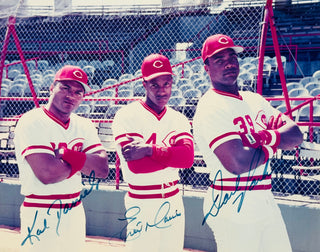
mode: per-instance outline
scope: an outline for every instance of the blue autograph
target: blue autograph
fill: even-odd
[[[57,223],[54,225],[56,229],[56,233],[59,237],[59,229],[61,221],[63,215],[65,215],[70,211],[93,191],[94,189],[97,190],[99,189],[99,184],[101,180],[95,178],[95,172],[91,171],[88,182],[91,187],[88,189],[83,189],[80,194],[79,198],[69,204],[63,204],[61,199],[54,200],[50,206],[47,211],[47,215],[50,216],[53,210],[52,206],[59,205],[57,212],[56,210],[57,219]],[[40,237],[46,230],[51,229],[46,218],[43,219],[43,227],[39,228],[34,228],[41,224],[41,219],[38,224],[38,209],[35,214],[33,222],[31,226],[27,227],[27,234],[26,238],[22,241],[21,246],[23,246],[28,240],[32,246],[35,240],[40,241]]]
[[[123,237],[124,232],[127,227],[126,241],[133,240],[137,239],[143,232],[147,232],[150,228],[154,228],[163,229],[170,227],[172,225],[171,221],[172,221],[176,218],[181,216],[181,212],[180,214],[176,209],[173,214],[169,215],[170,207],[170,202],[166,201],[161,205],[156,213],[152,222],[148,222],[144,223],[138,219],[140,211],[140,207],[134,206],[128,209],[124,214],[124,218],[117,219],[123,221],[128,221],[127,225],[120,231],[120,238]]]
[[[231,198],[239,191],[240,175],[238,175],[236,181],[235,186],[235,190],[229,193],[225,193],[223,190],[222,174],[221,170],[218,170],[213,181],[213,185],[221,186],[221,191],[217,193],[217,190],[212,190],[212,196],[213,202],[211,207],[209,211],[205,216],[203,220],[202,225],[203,225],[209,217],[216,217],[219,213],[221,208],[228,203]],[[250,166],[250,168],[245,186],[245,190],[242,190],[235,198],[231,204],[235,204],[238,200],[238,205],[237,212],[240,212],[243,203],[245,198],[246,192],[253,190],[256,185],[271,174],[267,172],[269,160],[265,165],[264,169],[263,174],[258,180],[253,178],[255,174],[256,169],[250,169],[253,167],[258,167],[253,165],[253,160]]]

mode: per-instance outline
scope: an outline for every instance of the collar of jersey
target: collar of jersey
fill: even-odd
[[[226,92],[222,91],[212,88],[212,90],[218,94],[225,96],[231,97],[234,98],[241,100],[243,100],[242,96],[239,94],[240,95],[236,95]]]
[[[65,129],[66,129],[69,127],[70,121],[70,117],[69,120],[65,123],[63,122],[56,117],[48,110],[44,107],[42,107],[43,110],[46,115],[54,121],[60,125]]]
[[[145,101],[140,100],[141,105],[151,113],[160,121],[165,114],[167,110],[167,107],[164,107],[163,111],[159,114],[158,114],[144,102]]]

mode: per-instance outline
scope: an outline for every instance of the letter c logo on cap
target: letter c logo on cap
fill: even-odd
[[[224,44],[228,44],[229,42],[227,38],[226,37],[222,37],[219,39],[219,43]]]
[[[73,72],[73,75],[78,78],[81,79],[83,78],[83,76],[82,72],[79,71],[77,70]]]
[[[159,68],[163,67],[163,62],[159,60],[156,60],[153,64],[153,65],[155,68]]]

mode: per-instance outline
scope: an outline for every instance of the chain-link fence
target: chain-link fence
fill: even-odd
[[[200,58],[202,44],[209,35],[221,32],[232,37],[238,45],[245,47],[245,52],[239,55],[242,70],[246,68],[246,63],[254,62],[258,54],[265,1],[249,1],[245,6],[237,5],[232,1],[210,1],[211,5],[205,5],[180,8],[141,9],[127,13],[73,14],[58,16],[45,16],[39,17],[2,19],[0,29],[2,48],[6,49],[1,86],[0,132],[1,136],[1,164],[0,173],[9,177],[18,177],[19,174],[15,159],[13,141],[14,129],[19,116],[26,111],[46,103],[49,95],[48,90],[56,71],[62,66],[68,64],[78,65],[86,71],[89,77],[89,83],[93,90],[75,112],[85,117],[91,118],[96,125],[101,140],[108,151],[110,164],[112,168],[108,177],[105,181],[111,184],[125,184],[120,171],[116,170],[117,161],[111,128],[112,119],[117,110],[132,100],[143,98],[145,95],[141,80],[140,66],[143,58],[151,53],[161,53],[167,56],[173,65],[176,76],[169,105],[184,114],[192,122],[198,100],[211,85]],[[275,192],[319,195],[319,182],[301,174],[291,168],[298,163],[296,151],[277,153],[272,161],[273,173],[273,188]],[[195,163],[191,169],[181,170],[181,182],[185,189],[205,188],[210,184],[207,167],[196,147]],[[250,73],[238,76],[241,89],[255,90],[257,68]],[[21,56],[22,51],[27,68],[23,67]]]

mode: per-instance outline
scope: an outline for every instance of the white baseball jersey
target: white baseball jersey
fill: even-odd
[[[271,191],[271,171],[269,163],[258,166],[252,161],[251,171],[238,175],[234,174],[226,170],[213,151],[224,142],[234,139],[241,139],[238,133],[252,130],[256,132],[267,128],[267,122],[272,115],[277,116],[280,112],[275,109],[260,95],[252,92],[242,92],[237,96],[212,89],[210,89],[199,101],[194,119],[194,137],[207,165],[213,185],[209,188],[204,200],[204,219],[213,231],[217,242],[219,251],[259,251],[263,247],[264,251],[290,251],[290,244],[281,214]],[[274,243],[277,236],[282,242]]]
[[[169,107],[165,107],[164,111],[159,116],[143,102],[137,101],[126,106],[117,112],[112,126],[113,132],[117,145],[117,151],[119,155],[121,163],[121,167],[126,181],[131,184],[138,185],[152,185],[172,182],[179,179],[178,168],[168,168],[151,173],[137,174],[132,173],[122,155],[120,143],[127,141],[127,135],[130,136],[139,138],[148,143],[166,146],[170,146],[179,140],[184,138],[193,139],[190,133],[191,125],[185,116]]]
[[[57,183],[45,185],[36,177],[25,158],[27,155],[35,153],[45,153],[54,155],[54,150],[63,145],[70,149],[90,153],[104,149],[97,134],[97,130],[89,119],[81,117],[73,113],[71,114],[69,122],[65,124],[60,121],[47,110],[43,107],[29,111],[20,118],[16,128],[14,141],[19,169],[19,175],[21,183],[21,194],[26,195],[34,194],[39,195],[64,194],[70,194],[81,191],[82,187],[81,178],[81,173],[79,172],[70,178]],[[46,164],[43,164],[43,169],[46,169]]]
[[[153,172],[135,173],[131,171],[123,157],[121,150],[121,145],[128,140],[127,136],[135,137],[147,143],[155,144],[163,146],[172,146],[178,141],[185,138],[193,140],[190,131],[191,126],[186,117],[180,113],[168,107],[159,115],[149,108],[143,101],[139,102],[134,102],[126,106],[117,112],[112,126],[113,132],[117,145],[117,152],[120,158],[121,166],[125,181],[129,183],[129,190],[125,198],[125,204],[127,211],[124,215],[125,219],[129,219],[127,227],[126,247],[127,251],[143,251],[147,250],[158,251],[182,251],[184,243],[185,217],[182,196],[177,185],[179,179],[178,168],[167,167]],[[155,220],[159,214],[164,214],[166,220],[155,225]],[[145,172],[151,163],[146,164],[142,162]],[[134,218],[130,218],[134,211]]]
[[[279,111],[275,110],[265,99],[258,94],[251,92],[240,92],[240,96],[237,96],[211,89],[200,99],[194,119],[194,132],[195,140],[202,154],[210,172],[210,179],[214,182],[212,187],[218,191],[224,191],[229,194],[236,191],[234,198],[240,197],[235,204],[231,204],[226,205],[235,209],[236,213],[247,206],[246,201],[252,198],[257,208],[259,208],[259,199],[262,197],[255,197],[265,191],[270,191],[271,187],[271,171],[269,165],[264,164],[257,167],[252,163],[252,170],[246,173],[241,174],[239,177],[225,169],[213,151],[221,144],[232,139],[240,139],[239,132],[248,132],[253,129],[256,132],[267,128],[267,123],[270,116],[279,114]],[[242,205],[240,201],[242,191],[246,191],[245,201]],[[252,214],[248,208],[248,215]],[[255,211],[258,209],[251,209]],[[247,211],[240,211],[242,213]]]

